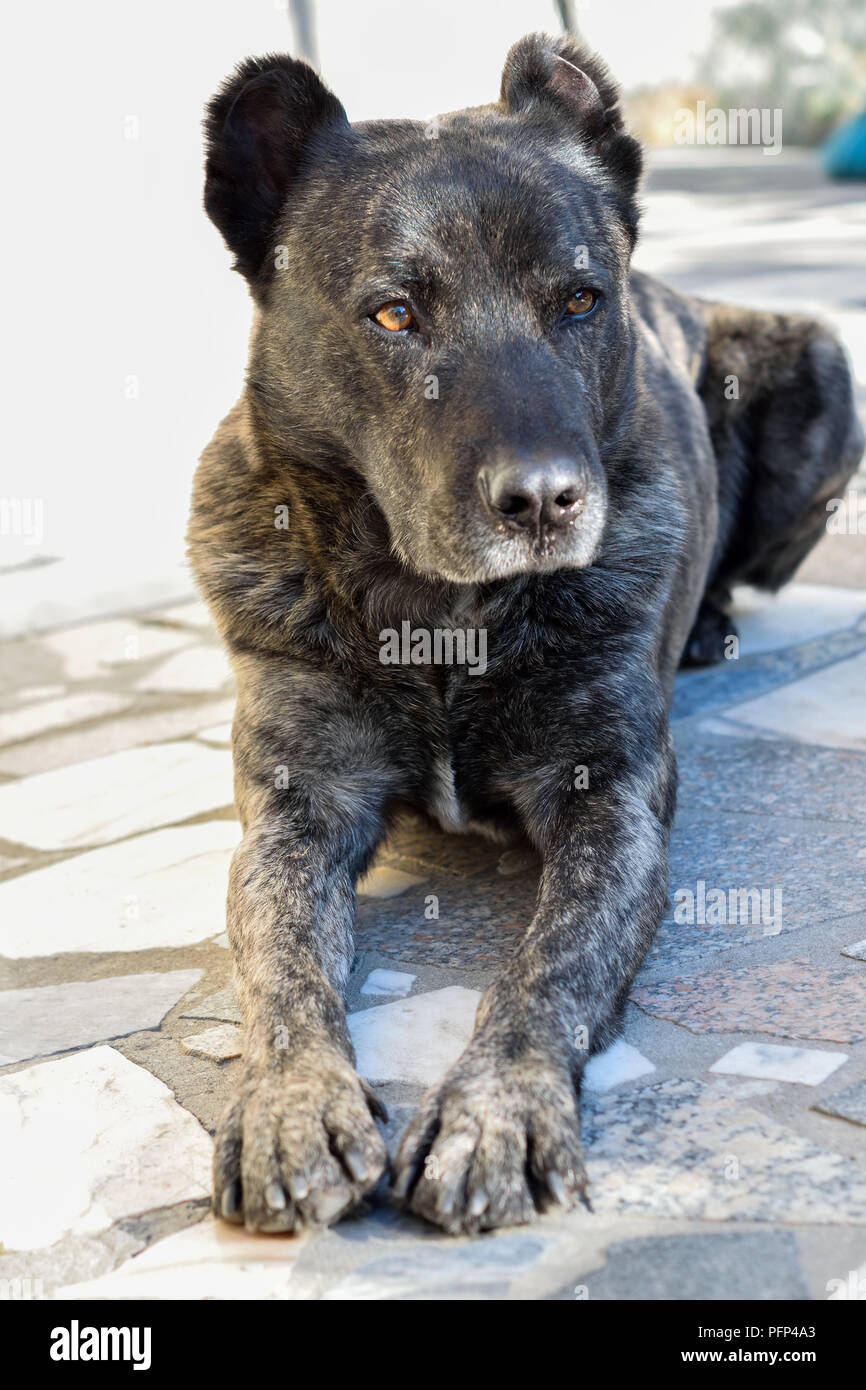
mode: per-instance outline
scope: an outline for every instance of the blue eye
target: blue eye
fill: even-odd
[[[565,306],[564,317],[566,321],[579,318],[585,318],[591,314],[599,302],[599,295],[591,289],[582,287],[574,293]]]

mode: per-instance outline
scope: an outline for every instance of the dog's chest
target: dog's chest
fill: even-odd
[[[452,654],[464,653],[466,659],[450,661],[438,671],[435,686],[440,729],[440,736],[430,750],[431,758],[423,801],[424,809],[447,833],[478,833],[497,840],[507,839],[508,835],[492,817],[486,817],[477,804],[471,806],[459,787],[463,779],[459,774],[465,754],[466,711],[474,706],[473,693],[485,683],[487,631],[484,614],[474,600],[474,595],[470,594],[438,620],[451,632],[462,638],[451,647]]]

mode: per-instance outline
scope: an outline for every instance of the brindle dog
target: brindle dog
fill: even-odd
[[[396,1156],[395,1194],[410,1209],[455,1233],[528,1221],[552,1202],[571,1205],[584,1193],[577,1098],[587,1055],[611,1041],[626,994],[663,914],[677,773],[668,722],[672,683],[681,659],[718,660],[731,625],[722,607],[734,581],[778,589],[823,533],[827,500],[841,493],[862,452],[846,358],[830,333],[809,319],[738,310],[684,296],[629,268],[637,233],[641,147],[624,129],[617,88],[601,61],[570,40],[533,35],[508,54],[498,102],[437,119],[349,125],[341,105],[306,64],[278,55],[244,62],[208,107],[206,206],[249,284],[257,309],[245,392],[205,452],[197,475],[189,537],[194,570],[230,653],[239,689],[233,736],[237,802],[245,834],[231,866],[228,926],[247,1029],[242,1077],[216,1134],[215,1210],[264,1232],[335,1220],[377,1185],[388,1165],[374,1092],[356,1073],[342,997],[353,956],[354,887],[402,803],[423,808],[449,829],[526,836],[544,860],[536,912],[505,971],[483,994],[471,1043],[451,1071],[428,1092]],[[486,629],[488,668],[382,664],[379,634],[408,620],[414,629]]]

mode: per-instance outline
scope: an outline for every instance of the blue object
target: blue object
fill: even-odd
[[[827,174],[835,178],[866,179],[866,110],[842,126],[833,134],[825,144],[822,151],[822,163]]]

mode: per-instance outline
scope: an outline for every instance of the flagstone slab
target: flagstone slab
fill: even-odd
[[[866,939],[847,946],[842,950],[841,954],[848,957],[863,961],[866,961]]]
[[[163,1083],[107,1045],[43,1063],[0,1078],[0,1242],[5,1250],[34,1250],[53,1244],[67,1234],[94,1234],[135,1213],[209,1196],[212,1140],[194,1117],[180,1106]]]
[[[671,844],[669,878],[672,907],[661,924],[642,969],[643,973],[680,970],[683,964],[733,946],[749,944],[861,911],[866,896],[866,858],[862,854],[865,829],[859,824],[802,823],[795,817],[698,813],[683,811],[675,823]],[[701,890],[709,904],[711,892],[735,893],[736,913],[727,912],[727,920],[716,923],[709,912],[699,921],[698,901]],[[762,921],[752,908],[756,899],[738,895],[763,893],[770,920]],[[686,908],[676,909],[688,890],[694,897],[694,910],[689,921]]]
[[[866,700],[866,652],[837,662],[758,698],[736,706],[733,713],[738,723],[747,725],[776,737],[783,736],[806,743],[866,751],[866,716],[863,711]]]
[[[710,1067],[710,1071],[715,1073],[808,1085],[819,1085],[848,1060],[848,1054],[772,1044],[746,1043],[729,1050]]]
[[[54,1296],[59,1299],[178,1300],[211,1300],[241,1301],[284,1298],[296,1263],[309,1238],[304,1236],[256,1235],[226,1223],[207,1218],[154,1244],[99,1279],[60,1288]]]
[[[232,670],[227,657],[220,646],[208,644],[195,644],[173,654],[144,675],[136,683],[135,689],[143,692],[166,693],[201,693],[222,690],[232,679]]]
[[[234,700],[225,699],[177,708],[145,711],[105,720],[71,732],[46,735],[26,743],[0,750],[0,772],[16,776],[27,776],[65,766],[103,757],[143,745],[175,740],[196,734],[205,720],[223,717],[232,713]]]
[[[154,972],[0,992],[0,1066],[23,1061],[158,1027],[167,1013],[202,976],[202,971],[194,969],[159,973]]]
[[[691,1032],[760,1033],[787,1037],[849,1043],[866,1038],[866,976],[845,966],[825,967],[798,958],[741,969],[721,969],[641,986],[632,991],[631,998],[646,1012],[684,1026]]]
[[[745,586],[737,586],[733,592],[732,619],[740,638],[740,658],[757,652],[776,651],[821,637],[829,633],[854,626],[866,615],[866,590],[819,584],[792,583],[775,595],[758,592]]]
[[[361,995],[373,995],[399,997],[408,995],[417,976],[413,974],[379,968],[371,971],[362,985],[360,991]]]
[[[866,624],[859,622],[854,626],[842,629],[786,649],[756,652],[736,660],[724,660],[714,666],[679,671],[675,683],[672,716],[673,722],[698,715],[719,715],[736,720],[745,701],[755,700],[850,659],[866,654]],[[763,730],[765,737],[773,737],[772,730]]]
[[[757,737],[744,727],[730,726],[726,739],[691,738],[679,748],[678,806],[680,813],[697,809],[717,814],[720,810],[736,816],[746,812],[766,815],[795,813],[800,817],[817,820],[852,821],[866,826],[866,754]]]
[[[182,1049],[191,1055],[200,1056],[219,1062],[229,1060],[242,1055],[243,1034],[241,1029],[229,1024],[221,1024],[202,1032],[180,1039]]]
[[[229,985],[195,1004],[189,1006],[181,1013],[184,1018],[215,1019],[225,1022],[240,1023],[243,1018],[234,985]]]
[[[502,852],[501,846],[474,834],[448,834],[428,820],[411,812],[406,812],[401,816],[380,853],[380,859],[389,864],[395,857],[427,873],[436,868],[460,877],[471,877],[495,866]]]
[[[480,992],[459,986],[452,986],[388,1003],[349,1015],[349,1030],[356,1050],[358,1071],[371,1082],[397,1080],[427,1085],[441,1078],[462,1052],[472,1033]]]
[[[0,885],[0,955],[16,959],[53,955],[66,952],[111,952],[187,946],[213,937],[224,923],[226,887],[231,856],[241,836],[237,821],[216,821],[156,831],[114,845],[87,852]]]
[[[96,845],[229,806],[233,799],[230,755],[224,751],[206,748],[191,742],[172,742],[149,748],[135,749],[48,772],[0,786],[0,837],[46,850]]]
[[[552,1243],[541,1235],[521,1234],[482,1238],[463,1245],[413,1242],[360,1266],[324,1292],[321,1301],[465,1301],[506,1299],[515,1281],[527,1274]]]
[[[389,900],[358,898],[356,939],[359,950],[389,956],[399,968],[399,961],[410,960],[424,965],[486,969],[503,964],[515,949],[531,920],[537,896],[537,871],[513,878],[503,878],[493,866],[474,876],[432,870],[425,885]]]
[[[812,1108],[819,1111],[866,1127],[866,1080],[861,1080],[840,1091],[816,1101]]]
[[[409,889],[426,881],[424,877],[404,872],[386,865],[372,867],[356,884],[357,895],[380,899],[388,899],[402,895]]]
[[[603,1052],[592,1056],[587,1063],[583,1076],[583,1085],[586,1090],[601,1093],[655,1071],[655,1066],[636,1048],[619,1038]]]
[[[580,1298],[595,1301],[666,1301],[809,1300],[809,1290],[800,1268],[796,1236],[788,1231],[772,1231],[649,1237],[615,1242],[608,1247],[605,1267],[578,1277],[576,1284],[561,1291],[560,1300]]]
[[[86,680],[104,676],[112,669],[163,656],[190,643],[190,634],[163,628],[147,626],[131,618],[121,618],[68,627],[42,635],[38,640],[45,649],[60,660],[65,676],[72,680]]]
[[[15,743],[44,733],[120,712],[130,707],[132,699],[114,693],[93,691],[74,693],[57,698],[29,704],[19,709],[0,713],[0,744]]]
[[[650,1216],[670,1219],[763,1221],[839,1225],[866,1225],[866,1175],[859,1164],[792,1132],[749,1102],[766,1093],[767,1082],[738,1082],[719,1078],[708,1084],[692,1079],[674,1079],[585,1098],[582,1127],[593,1211],[598,1215]]]

